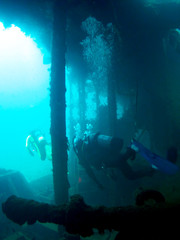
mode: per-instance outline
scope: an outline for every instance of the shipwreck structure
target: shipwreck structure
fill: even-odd
[[[33,200],[28,200],[14,196],[11,196],[2,206],[3,211],[6,215],[9,218],[16,223],[22,225],[26,223],[33,224],[37,221],[44,223],[46,222],[53,223],[65,226],[66,231],[71,234],[76,234],[85,237],[93,235],[93,229],[97,229],[102,234],[106,229],[111,231],[114,230],[118,232],[116,239],[127,239],[136,238],[144,240],[145,239],[168,239],[174,239],[175,236],[178,236],[178,222],[177,220],[180,213],[180,204],[178,203],[174,204],[166,203],[164,198],[158,191],[149,190],[139,194],[136,199],[136,206],[118,207],[112,207],[110,208],[102,206],[98,207],[93,207],[86,204],[81,196],[77,195],[72,196],[69,203],[57,206],[37,202]],[[147,200],[153,200],[154,204],[147,204]]]

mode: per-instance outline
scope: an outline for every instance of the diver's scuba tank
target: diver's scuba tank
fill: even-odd
[[[95,134],[90,134],[88,137],[88,143],[92,148],[93,146],[95,147],[99,146],[100,148],[108,150],[112,152],[120,152],[122,150],[123,144],[123,140],[120,138],[105,135],[99,134],[101,133],[97,133]]]
[[[84,135],[84,138],[82,139],[75,137],[73,140],[73,148],[79,160],[79,163],[82,164],[87,161],[93,166],[98,169],[102,168],[106,159],[109,159],[109,157],[118,156],[122,149],[123,145],[123,140],[119,138],[114,137],[100,134],[101,133],[96,133],[94,134]]]

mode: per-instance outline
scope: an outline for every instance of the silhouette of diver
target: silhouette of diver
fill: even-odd
[[[126,178],[132,180],[140,178],[146,176],[150,176],[154,173],[153,169],[133,171],[131,167],[126,160],[130,159],[133,160],[136,156],[136,152],[132,149],[129,146],[124,153],[121,152],[123,145],[123,140],[119,138],[115,137],[107,136],[97,133],[95,134],[91,134],[88,136],[86,136],[82,139],[74,138],[73,143],[73,147],[76,154],[79,160],[79,164],[85,169],[90,178],[92,178],[97,185],[102,189],[102,186],[97,179],[93,170],[93,168],[98,169],[96,170],[115,168],[120,170]]]
[[[29,135],[26,140],[26,147],[31,155],[34,156],[36,152],[42,160],[48,159],[50,160],[52,159],[51,152],[51,146],[46,140],[44,136],[40,130],[33,130]]]

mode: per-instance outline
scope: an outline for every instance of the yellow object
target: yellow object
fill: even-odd
[[[47,144],[45,147],[47,159],[50,160],[52,160],[52,149],[51,145]]]

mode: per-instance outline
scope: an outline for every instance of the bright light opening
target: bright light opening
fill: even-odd
[[[50,125],[49,86],[50,71],[49,73],[50,65],[43,65],[43,55],[34,40],[30,37],[25,35],[18,27],[13,25],[9,28],[5,29],[2,23],[0,23],[0,105],[1,115],[0,134],[1,132],[0,143],[1,148],[0,155],[0,168],[3,168],[7,170],[18,170],[29,180],[36,179],[48,174],[52,174],[52,165],[51,161],[41,161],[38,155],[32,157],[27,150],[25,146],[26,140],[31,131],[35,129],[40,129],[45,135],[48,142]]]
[[[47,71],[49,67],[48,65],[43,65],[43,55],[40,50],[37,46],[33,39],[23,33],[20,28],[13,25],[9,28],[5,29],[2,22],[0,25],[0,98],[1,106],[10,107],[24,106],[33,105],[37,103],[46,97],[47,97],[48,93],[47,89],[49,85],[49,72]]]

